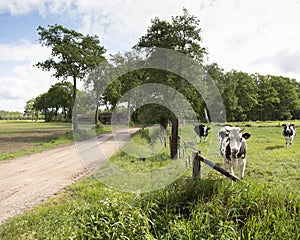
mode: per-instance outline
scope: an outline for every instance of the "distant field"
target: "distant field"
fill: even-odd
[[[19,156],[41,150],[52,145],[56,145],[72,141],[71,127],[71,123],[56,122],[54,123],[37,122],[25,121],[0,121],[0,160],[11,158]],[[57,139],[64,137],[64,140],[58,142]],[[69,136],[66,134],[69,133]]]

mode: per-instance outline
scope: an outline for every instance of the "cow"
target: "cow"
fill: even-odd
[[[246,165],[247,149],[246,139],[249,139],[251,135],[248,133],[242,133],[244,129],[237,127],[232,127],[226,126],[219,131],[220,151],[222,157],[224,161],[224,165],[233,176],[234,174],[233,169],[239,169],[239,178],[243,180]]]
[[[211,128],[202,124],[201,124],[199,125],[194,126],[194,131],[196,134],[196,139],[197,143],[201,142],[202,137],[204,138],[204,142],[206,142],[208,134],[208,130]]]
[[[293,145],[293,141],[296,133],[296,130],[294,124],[286,123],[281,125],[284,127],[283,134],[284,137],[286,142],[286,148],[288,148],[288,147]]]

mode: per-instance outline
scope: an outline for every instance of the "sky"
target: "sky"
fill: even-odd
[[[0,0],[0,110],[23,112],[27,101],[45,92],[54,84],[59,81],[46,72],[34,66],[38,62],[44,61],[50,57],[51,49],[43,47],[38,43],[37,27],[58,24],[85,34],[99,35],[101,45],[105,47],[107,54],[129,51],[147,31],[151,24],[151,19],[157,18],[170,21],[172,16],[182,15],[184,6],[189,13],[195,15],[200,21],[202,44],[208,51],[208,62],[215,62],[226,71],[234,70],[246,72],[250,74],[254,73],[276,75],[292,78],[300,82],[300,29],[298,24],[300,20],[300,0],[182,0],[62,0]]]

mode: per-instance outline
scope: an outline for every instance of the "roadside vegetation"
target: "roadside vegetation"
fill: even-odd
[[[232,185],[231,181],[213,170],[201,179],[192,179],[190,168],[174,182],[165,187],[152,192],[140,193],[130,193],[117,190],[105,185],[92,177],[84,179],[73,185],[54,199],[22,215],[13,219],[0,227],[0,239],[7,239],[281,239],[300,239],[300,189],[299,184],[300,158],[300,140],[296,136],[294,146],[286,149],[282,134],[282,127],[279,127],[279,122],[248,122],[239,125],[252,135],[248,142],[248,155],[245,179]],[[183,159],[177,160],[169,160],[168,154],[164,155],[162,150],[160,157],[143,159],[135,158],[124,153],[117,153],[110,161],[119,166],[134,171],[142,171],[164,167],[168,161],[183,161]],[[217,137],[211,133],[207,142],[196,144],[195,139],[191,126],[181,127],[181,132],[186,132],[185,136],[206,154],[209,150],[210,140]],[[138,144],[149,144],[147,129],[137,133],[134,141]],[[221,158],[214,157],[213,161],[222,164]],[[299,126],[299,122],[294,122]]]

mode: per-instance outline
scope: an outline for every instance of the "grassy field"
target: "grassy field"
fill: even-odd
[[[43,150],[50,147],[59,145],[65,143],[71,142],[73,139],[71,132],[71,123],[63,123],[65,122],[57,123],[34,122],[28,121],[0,121],[0,160],[4,160],[21,156],[31,153]]]
[[[0,160],[4,160],[19,157],[28,154],[34,153],[60,145],[69,143],[74,141],[73,137],[72,128],[72,124],[64,122],[44,122],[40,121],[36,122],[28,121],[8,121],[2,120],[0,123]],[[106,127],[97,129],[97,134],[110,129]]]
[[[0,227],[0,239],[198,239],[291,239],[300,239],[300,188],[299,184],[300,160],[300,138],[296,136],[294,146],[287,149],[282,134],[282,129],[279,122],[239,123],[245,130],[252,135],[248,142],[248,154],[246,171],[244,181],[232,185],[230,180],[225,178],[215,171],[206,172],[203,179],[191,179],[191,168],[185,171],[176,181],[163,188],[150,192],[137,194],[119,191],[104,184],[91,177],[85,179],[70,187],[53,200],[33,210],[13,219]],[[155,156],[147,158],[134,158],[124,153],[118,153],[109,161],[117,166],[135,173],[146,172],[163,168],[172,162],[168,157],[168,149],[163,149]],[[200,149],[203,155],[222,165],[222,159],[217,155],[214,143],[219,126],[213,126],[207,142],[195,144],[195,136],[191,130],[191,126],[186,126],[179,129],[185,140]],[[149,144],[149,139],[146,132],[139,132],[134,141],[138,144]],[[298,121],[295,126],[300,126]]]

